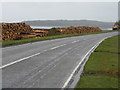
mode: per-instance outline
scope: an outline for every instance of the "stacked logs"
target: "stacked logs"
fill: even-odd
[[[59,28],[43,29],[33,29],[28,25],[24,23],[0,23],[0,41],[3,40],[3,41],[10,40],[16,40],[28,38],[36,38],[48,36],[60,35],[65,34],[63,35],[68,34],[74,34],[87,33],[98,32],[102,31],[99,27],[95,27],[79,26],[74,26],[63,28]]]
[[[2,41],[2,30],[0,29],[0,41]],[[2,27],[0,24],[0,28]]]
[[[62,28],[57,28],[61,33],[62,34],[74,34],[87,33],[98,32],[103,31],[98,27],[94,27],[80,26],[70,26],[72,27]]]
[[[50,29],[33,29],[33,33],[32,34],[37,36],[35,37],[43,37],[48,36],[48,31],[49,33]]]
[[[2,36],[2,39],[3,41],[8,40],[15,40],[22,39],[22,34],[28,34],[32,32],[32,28],[28,25],[27,25],[24,23],[0,23],[0,32],[2,32],[0,36]]]
[[[38,38],[48,36],[48,31],[49,33],[50,29],[33,29],[31,30],[33,31],[28,34],[21,34],[21,36],[23,39],[28,38]]]

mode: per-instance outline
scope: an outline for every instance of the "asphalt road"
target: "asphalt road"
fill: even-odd
[[[99,42],[103,39],[107,37],[114,36],[118,34],[117,32],[113,32],[111,33],[97,34],[91,35],[79,36],[66,38],[50,40],[43,41],[31,43],[20,45],[2,48],[2,66],[0,67],[2,70],[2,87],[5,88],[62,88],[65,84],[71,74],[78,64],[90,49]]]

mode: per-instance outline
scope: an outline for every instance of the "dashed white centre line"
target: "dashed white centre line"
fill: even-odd
[[[31,55],[23,58],[10,63],[2,66],[1,65],[0,69],[4,68],[17,63],[28,59],[35,56],[40,55],[42,53],[37,53],[32,55]],[[65,46],[67,44],[62,44],[64,45],[57,46],[50,49],[55,49],[59,47]],[[44,50],[44,52],[46,51],[48,50]]]
[[[50,49],[52,49],[52,50],[57,48],[61,46],[57,46]]]
[[[72,43],[80,42],[79,41],[78,39],[77,41],[73,41]]]
[[[35,54],[34,54],[30,56],[17,60],[8,64],[1,66],[0,69],[4,68],[17,63],[25,60],[30,58],[41,54],[42,53],[37,53]]]
[[[71,42],[74,43],[75,43],[75,41]]]
[[[76,41],[71,42],[74,43],[76,43]]]
[[[57,48],[67,45],[65,44],[62,45],[51,48],[52,50]]]
[[[44,50],[45,53],[47,50]]]

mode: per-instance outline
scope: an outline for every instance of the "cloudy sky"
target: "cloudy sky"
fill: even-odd
[[[0,7],[2,7],[2,21],[7,22],[13,22],[29,20],[60,20],[58,19],[67,20],[95,20],[109,22],[114,22],[118,20],[118,2],[2,2]]]

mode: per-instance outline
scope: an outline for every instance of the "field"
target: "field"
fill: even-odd
[[[118,41],[120,41],[120,36],[115,36],[110,38],[109,38],[102,42],[98,47],[91,55],[84,68],[83,73],[81,76],[81,77],[77,85],[76,84],[76,88],[118,88],[119,84],[118,86],[118,78],[120,78],[118,66],[118,57],[120,54],[120,50],[118,50]]]

